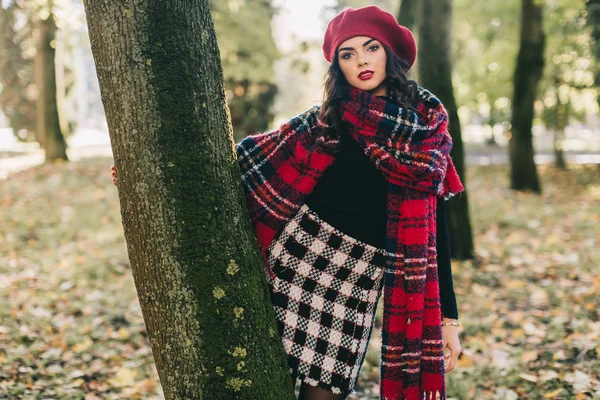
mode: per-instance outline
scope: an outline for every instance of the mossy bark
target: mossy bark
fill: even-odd
[[[56,25],[54,19],[54,15],[51,11],[46,19],[37,18],[35,22],[36,39],[35,72],[35,80],[38,93],[36,104],[36,133],[39,142],[45,153],[45,162],[51,162],[59,159],[67,161],[66,145],[59,121],[58,109],[56,92],[57,88],[56,83],[55,50],[52,46],[56,33]]]
[[[160,379],[166,399],[294,399],[294,394],[268,293],[263,264],[246,210],[223,85],[222,67],[207,0],[190,2],[183,0],[150,1],[146,0],[84,0],[90,37],[119,180],[118,188],[123,224],[132,271]]]
[[[512,108],[511,135],[509,142],[510,164],[510,185],[513,190],[527,190],[540,193],[541,187],[534,158],[532,127],[534,115],[534,104],[537,94],[538,85],[543,73],[545,37],[543,32],[542,19],[542,4],[537,0],[522,0],[521,31],[520,45],[514,77],[514,88]]]
[[[449,113],[449,129],[453,142],[451,155],[459,176],[466,188],[466,178],[464,158],[464,148],[461,133],[461,129],[452,85],[451,40],[452,0],[423,0],[420,5],[419,35],[420,43],[418,56],[419,60],[419,74],[424,87],[432,91],[443,103]],[[468,189],[448,201],[448,223],[452,258],[463,259],[473,258],[474,254],[473,239],[468,207]]]

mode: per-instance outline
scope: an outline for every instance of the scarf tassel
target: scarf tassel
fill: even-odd
[[[440,393],[440,398],[444,398],[442,397],[441,396],[441,391],[427,391],[429,392],[425,392],[426,398],[426,400],[435,400],[436,398],[436,394]]]

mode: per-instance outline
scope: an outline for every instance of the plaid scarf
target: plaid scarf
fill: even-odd
[[[380,392],[382,399],[435,399],[436,392],[445,400],[445,388],[440,299],[436,255],[436,204],[438,196],[449,197],[464,190],[450,157],[452,141],[447,129],[448,117],[445,108],[433,94],[419,86],[418,95],[422,101],[415,112],[358,89],[349,86],[342,102],[341,117],[350,127],[347,133],[360,144],[365,153],[388,181],[386,260],[384,276],[384,306]],[[278,232],[297,211],[329,165],[335,160],[330,147],[339,140],[320,138],[316,141],[310,131],[322,123],[319,118],[319,106],[314,106],[273,131],[247,137],[237,145],[237,152],[248,209],[257,240],[265,261],[267,272],[273,275],[267,262],[266,249]]]

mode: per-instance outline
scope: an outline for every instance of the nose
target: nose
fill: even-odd
[[[368,64],[368,60],[364,59],[365,60],[360,60],[359,63],[359,67],[365,65],[366,65]]]

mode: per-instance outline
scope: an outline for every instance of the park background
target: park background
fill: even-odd
[[[453,259],[454,284],[459,307],[462,353],[457,370],[446,376],[450,399],[600,398],[600,326],[598,308],[600,245],[600,120],[598,112],[598,31],[594,0],[544,0],[541,14],[546,41],[543,53],[544,66],[535,96],[532,140],[539,190],[514,190],[511,185],[509,148],[516,62],[520,47],[521,1],[482,1],[454,0],[451,29],[452,80],[464,147],[465,173],[474,246],[472,256]],[[2,0],[0,12],[0,325],[0,398],[56,398],[65,399],[132,398],[163,399],[127,256],[116,189],[109,180],[112,151],[89,41],[83,4],[79,1]],[[210,1],[223,66],[225,89],[237,142],[247,135],[272,129],[321,99],[323,77],[327,68],[319,47],[326,22],[344,7],[375,4],[399,16],[400,1]],[[379,335],[375,334],[354,399],[377,399]],[[411,76],[420,82],[417,66]]]

